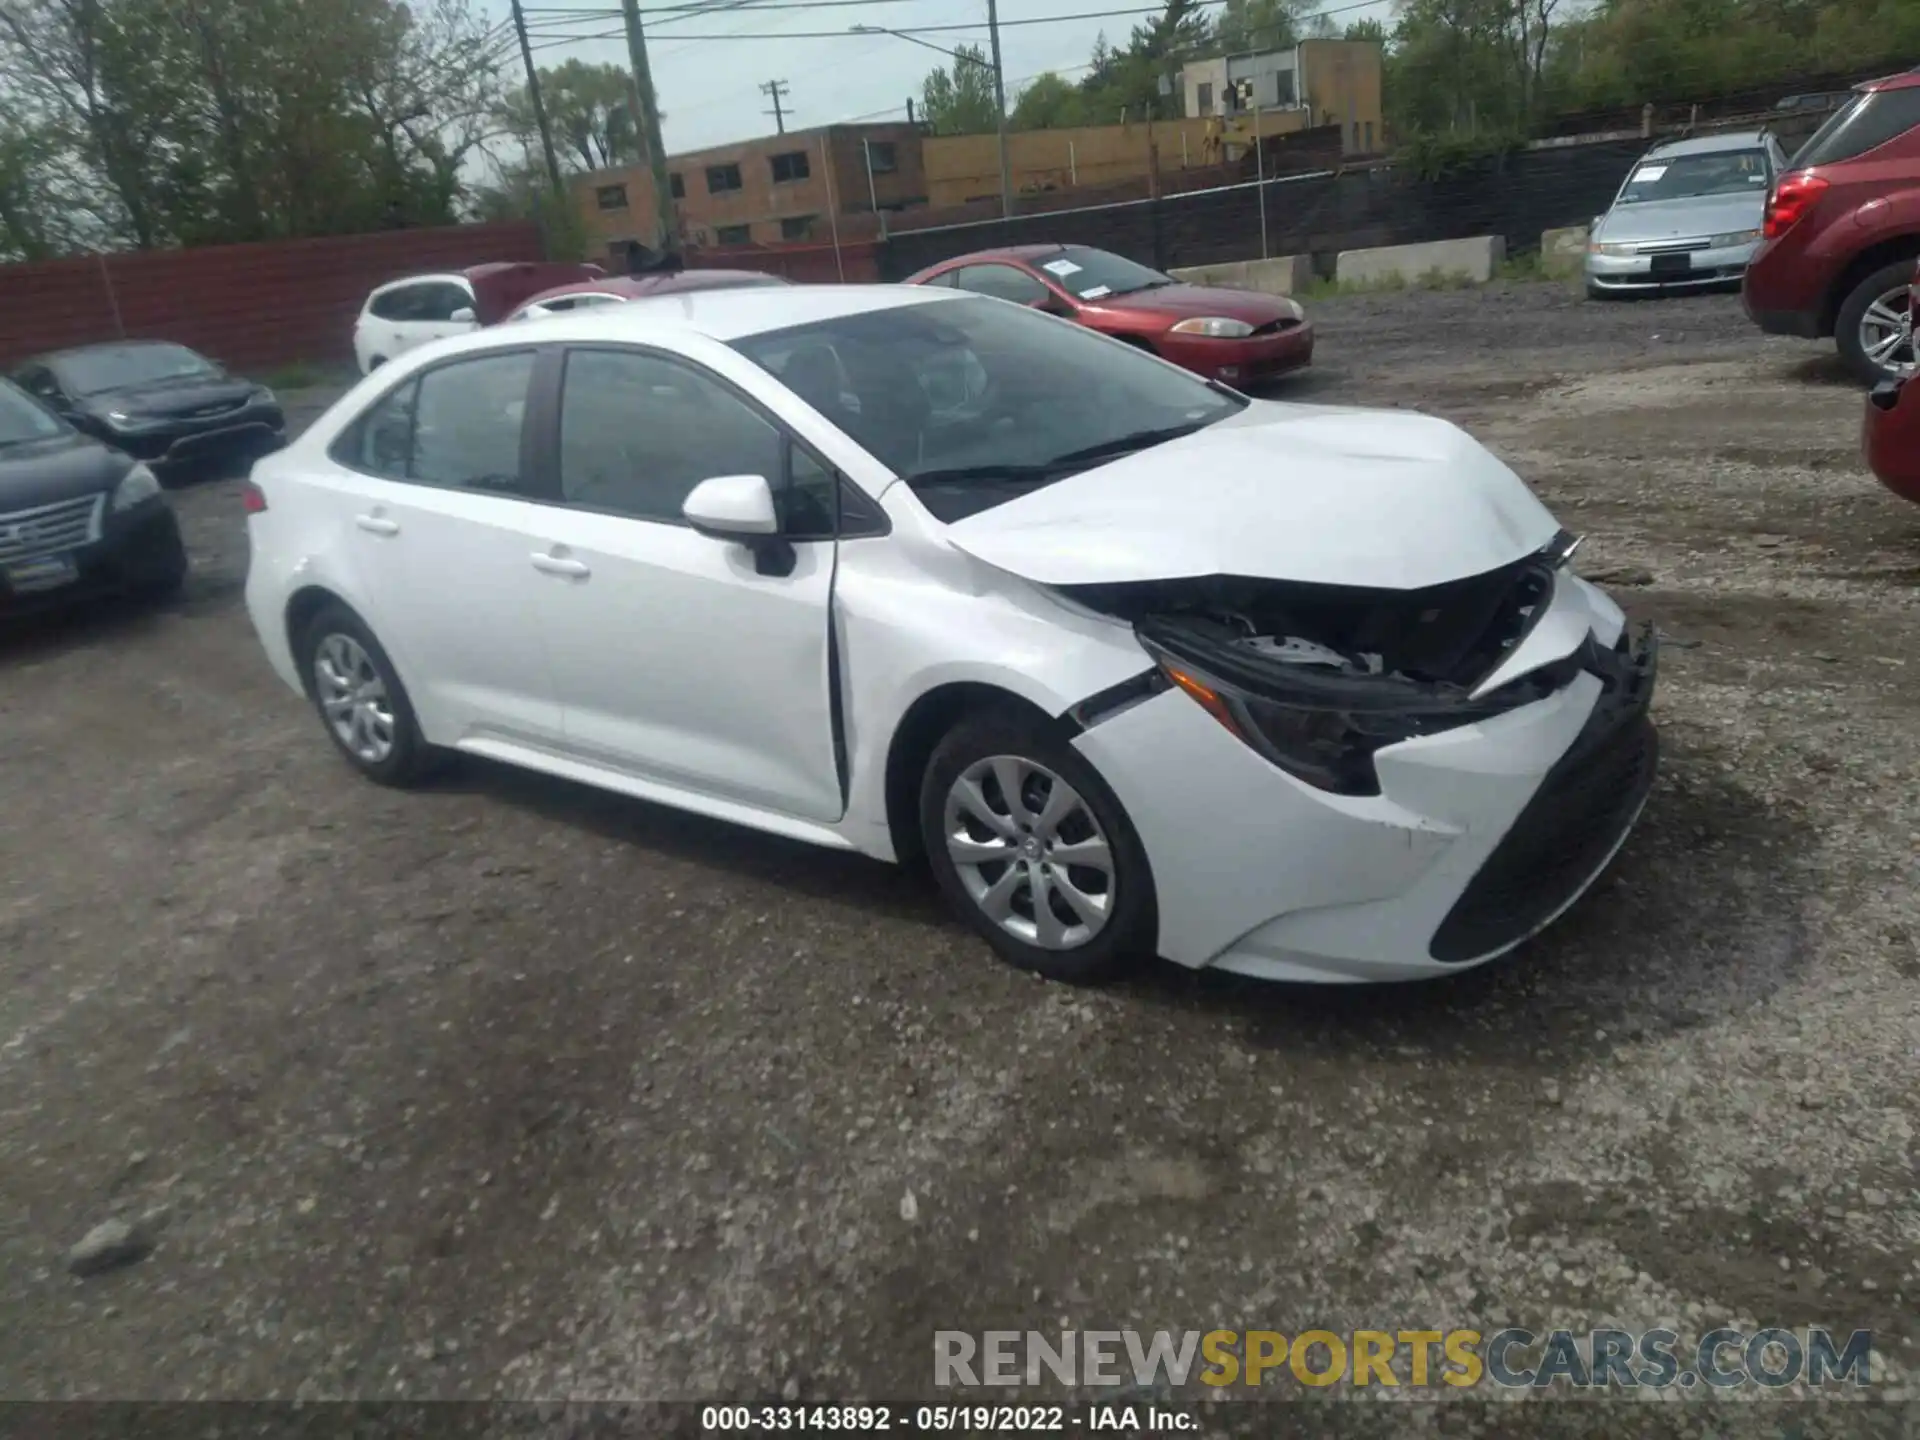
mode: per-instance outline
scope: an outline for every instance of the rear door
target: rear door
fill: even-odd
[[[526,481],[525,415],[536,351],[530,347],[453,360],[406,379],[345,432],[330,454],[347,471],[341,488],[342,526],[372,614],[365,617],[393,658],[431,740],[444,744],[495,737],[551,747],[563,730],[538,615],[542,577],[531,562],[540,509]]]

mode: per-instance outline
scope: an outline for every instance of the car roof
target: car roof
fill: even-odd
[[[99,342],[70,347],[29,357],[20,365],[51,365],[85,355],[158,346],[165,346],[185,350],[197,354],[181,342],[155,337],[142,337]]]
[[[659,293],[671,293],[683,289],[689,291],[722,287],[746,281],[762,281],[779,278],[755,271],[723,269],[695,269],[654,275],[622,276],[574,282],[540,291],[521,303],[520,307],[570,295],[585,294],[604,294],[636,299]]]
[[[996,260],[1027,260],[1060,253],[1070,247],[1059,243],[1045,243],[1008,246],[973,252],[949,258],[938,263],[941,269],[959,262],[976,262]]]
[[[559,312],[540,320],[540,343],[642,341],[663,331],[692,332],[723,343],[798,326],[849,316],[929,303],[951,303],[971,298],[950,290],[902,285],[829,285],[825,284],[684,290],[639,297],[626,303]],[[516,327],[488,327],[457,340],[436,342],[433,350],[443,356],[527,344],[525,332]]]
[[[1663,143],[1648,151],[1645,158],[1659,157],[1667,158],[1685,155],[1724,152],[1765,146],[1769,132],[1762,130],[1744,130],[1689,138]]]
[[[398,287],[429,282],[451,283],[470,289],[471,283],[466,274],[461,272],[429,272],[400,277],[383,283],[375,287],[369,292],[370,297]]]
[[[1863,83],[1855,87],[1856,91],[1880,91],[1920,86],[1920,66],[1910,70],[1900,72]]]

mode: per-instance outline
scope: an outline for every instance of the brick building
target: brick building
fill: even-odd
[[[825,241],[838,217],[844,238],[874,234],[875,209],[896,211],[926,204],[927,190],[920,130],[907,123],[828,125],[668,157],[668,171],[683,244],[706,247]],[[650,170],[642,164],[596,171],[575,178],[570,185],[595,254],[613,254],[631,239],[656,244],[656,211]]]

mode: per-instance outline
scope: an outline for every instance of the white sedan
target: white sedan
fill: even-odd
[[[271,662],[354,766],[377,781],[406,783],[447,749],[490,757],[824,846],[902,862],[923,855],[958,912],[1007,960],[1057,978],[1089,981],[1140,955],[1288,980],[1355,981],[1439,976],[1502,953],[1550,923],[1595,880],[1634,825],[1654,776],[1653,641],[1566,564],[1574,542],[1515,474],[1459,429],[1431,417],[1252,400],[1082,327],[999,300],[928,288],[819,286],[678,294],[486,331],[412,350],[360,383],[296,442],[253,469],[247,606]]]

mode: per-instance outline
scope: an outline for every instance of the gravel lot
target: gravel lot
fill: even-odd
[[[1430,1327],[1871,1326],[1881,1390],[1920,1363],[1920,1197],[1914,1190],[1920,1047],[1919,511],[1884,494],[1857,461],[1860,398],[1822,348],[1759,338],[1730,297],[1600,306],[1540,285],[1348,298],[1320,304],[1321,362],[1284,396],[1425,408],[1459,421],[1512,462],[1587,542],[1580,565],[1663,630],[1663,777],[1612,874],[1558,927],[1508,960],[1445,985],[1328,994],[1158,969],[1108,991],[1075,991],[1016,976],[946,920],[922,879],[476,762],[417,796],[356,781],[263,661],[240,604],[246,545],[235,480],[179,493],[197,568],[185,599],[160,614],[102,613],[0,633],[0,1397],[921,1397],[930,1385],[933,1329]],[[67,1248],[109,1216],[151,1216],[159,1244],[139,1263],[83,1281],[66,1273]]]

